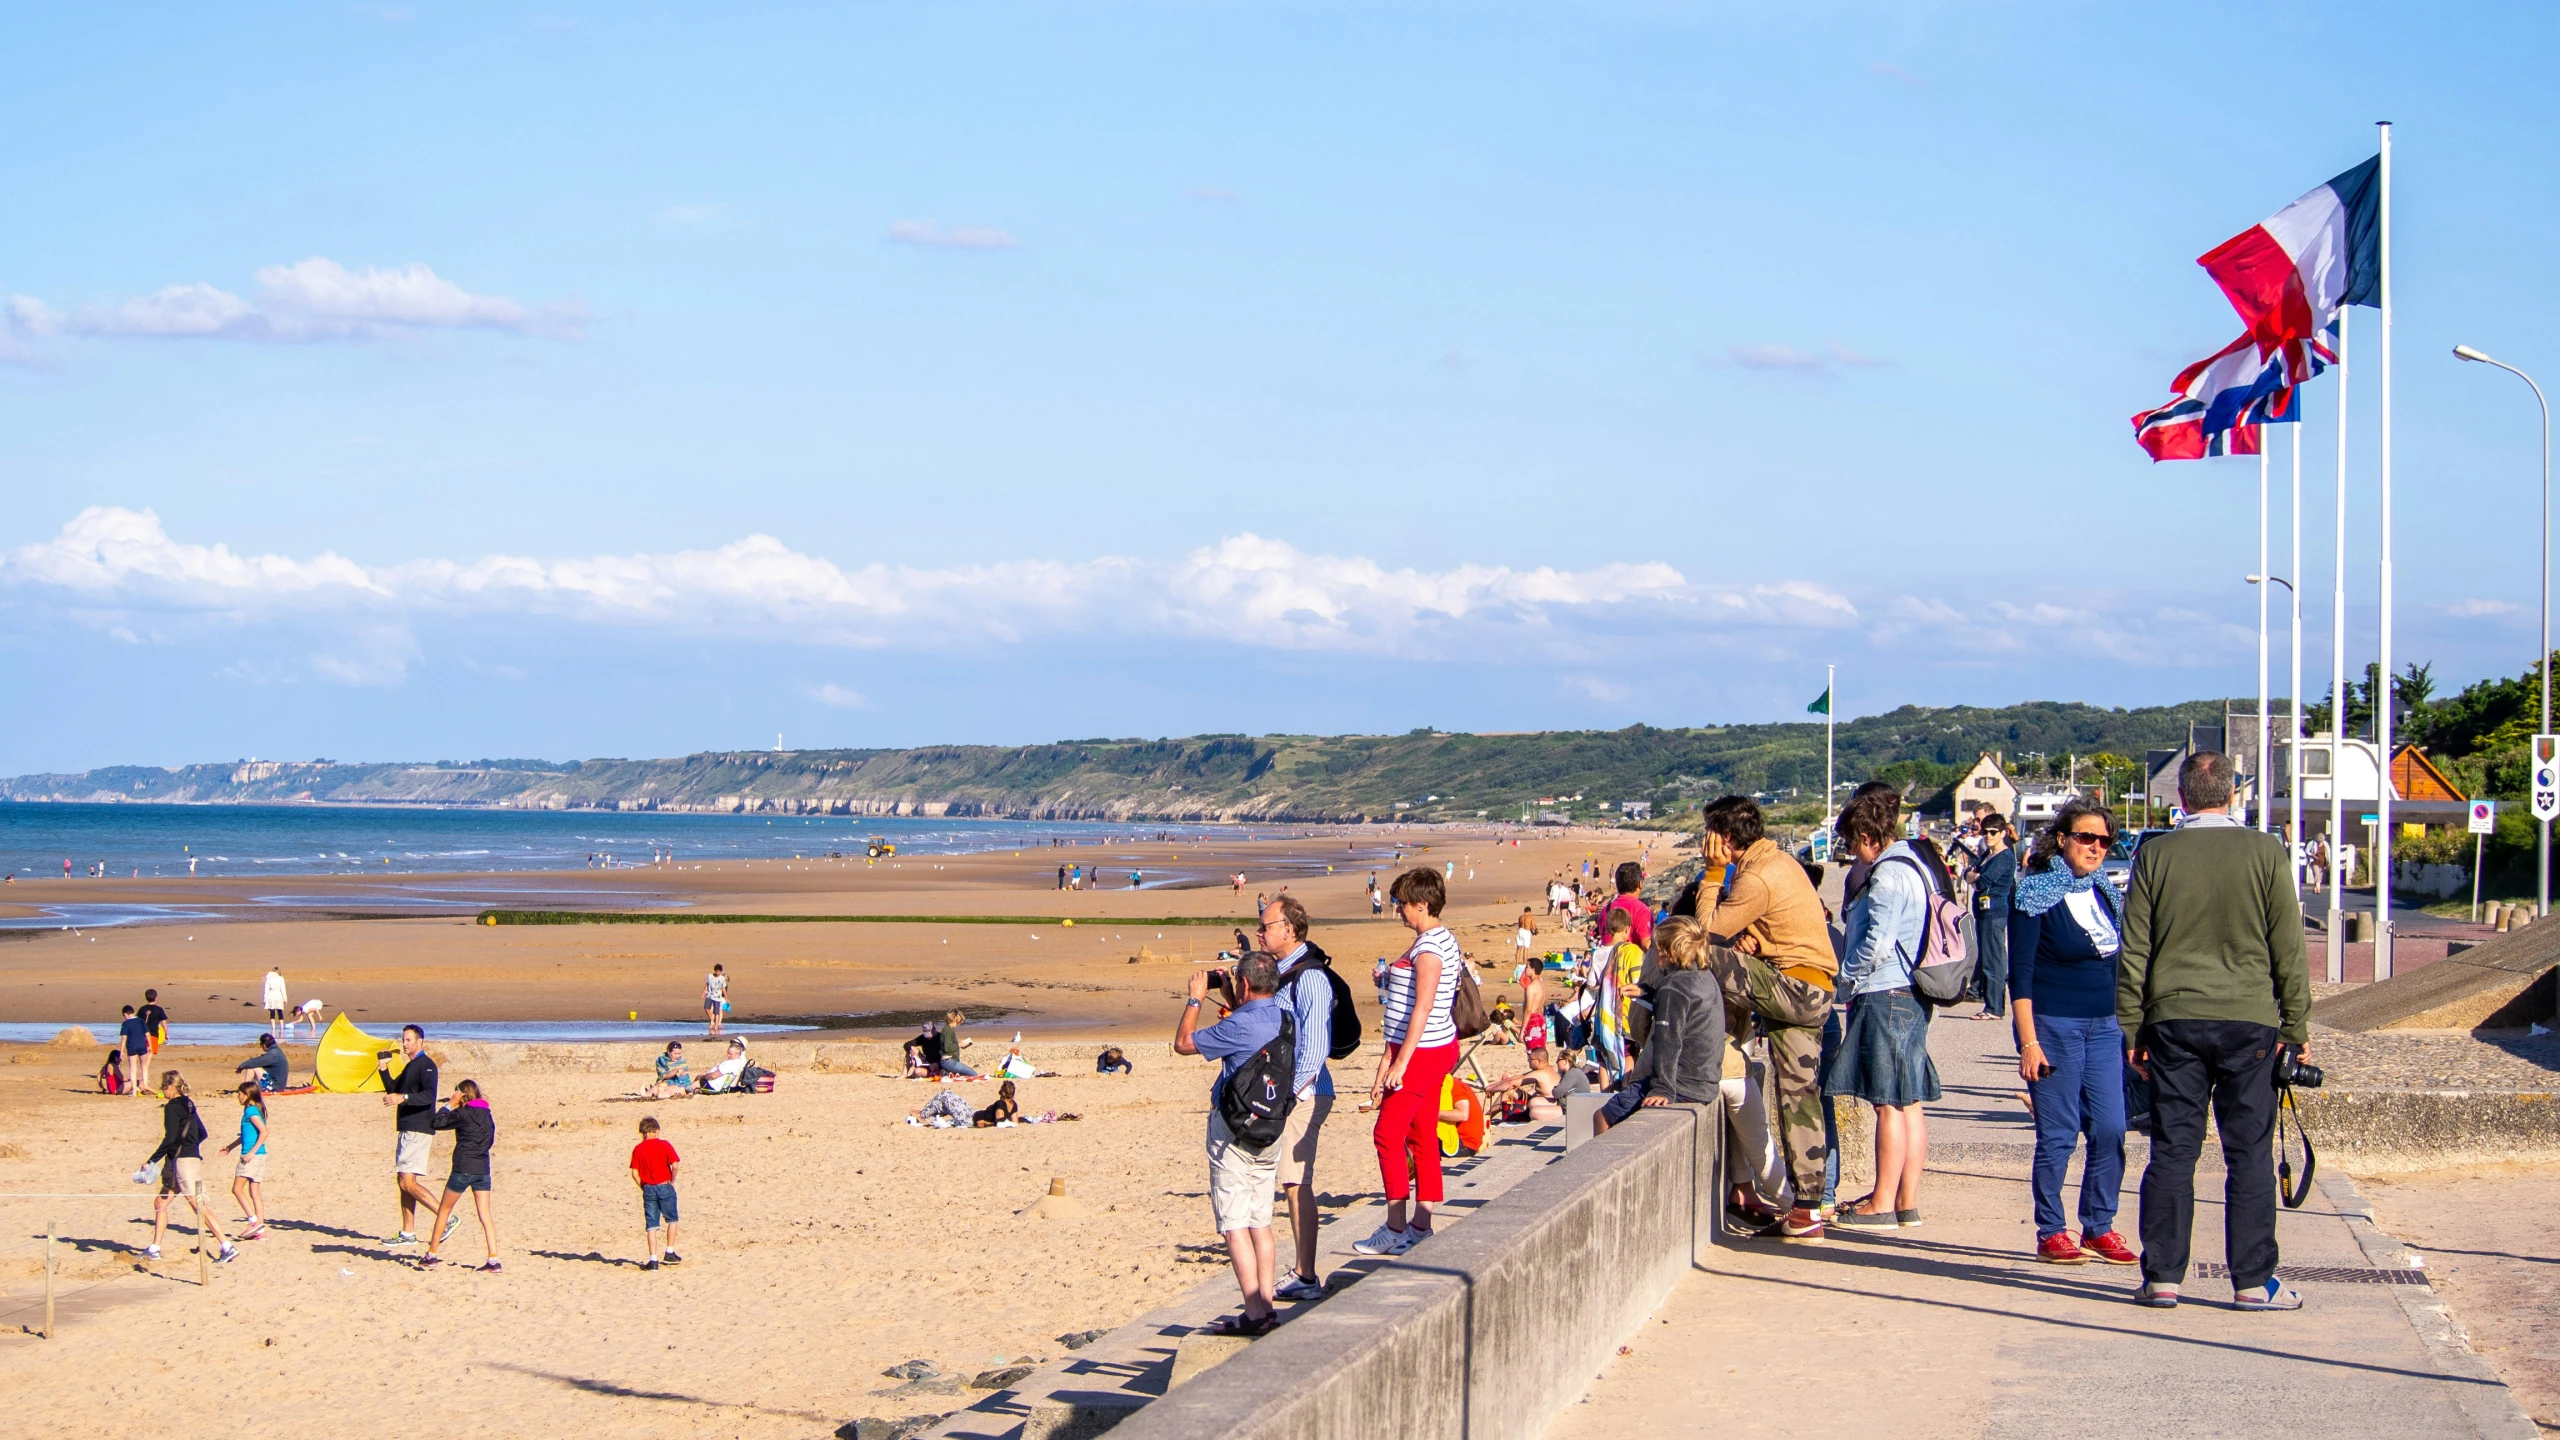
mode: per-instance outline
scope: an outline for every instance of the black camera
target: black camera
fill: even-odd
[[[2318,1066],[2301,1062],[2297,1047],[2285,1046],[2279,1048],[2274,1065],[2274,1084],[2279,1088],[2321,1088],[2325,1082],[2325,1072]]]

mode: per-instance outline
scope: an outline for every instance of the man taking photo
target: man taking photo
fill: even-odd
[[[1317,1230],[1314,1176],[1320,1132],[1333,1107],[1335,1088],[1327,1063],[1332,1046],[1333,987],[1326,974],[1330,956],[1308,939],[1311,920],[1303,904],[1285,894],[1261,911],[1260,948],[1279,957],[1279,1000],[1293,1017],[1295,1049],[1295,1101],[1278,1147],[1278,1177],[1293,1232],[1295,1263],[1291,1273],[1270,1290],[1276,1300],[1295,1301],[1322,1297],[1325,1291],[1317,1272]]]
[[[1273,998],[1280,980],[1277,959],[1265,950],[1245,953],[1233,970],[1229,990],[1239,998],[1236,1008],[1223,1020],[1205,1029],[1196,1028],[1208,993],[1209,971],[1192,972],[1187,1001],[1174,1038],[1175,1053],[1221,1060],[1220,1074],[1212,1089],[1206,1125],[1213,1219],[1227,1246],[1243,1300],[1241,1319],[1212,1328],[1214,1333],[1257,1336],[1268,1332],[1277,1321],[1272,1292],[1275,1257],[1270,1227],[1281,1146],[1276,1143],[1257,1155],[1239,1144],[1221,1112],[1220,1097],[1227,1082],[1246,1061],[1279,1038],[1286,1012]]]
[[[437,1213],[441,1196],[427,1189],[425,1180],[431,1156],[438,1085],[437,1063],[423,1052],[424,1031],[417,1024],[404,1025],[397,1044],[405,1062],[395,1077],[389,1066],[389,1051],[377,1055],[385,1105],[395,1106],[395,1182],[399,1195],[402,1226],[390,1243],[397,1246],[418,1243],[416,1212],[421,1205],[431,1218]]]
[[[2137,854],[2126,904],[2116,1003],[2134,1069],[2154,1085],[2155,1144],[2140,1189],[2143,1282],[2136,1299],[2157,1309],[2175,1307],[2190,1260],[2195,1169],[2203,1143],[2208,1103],[2217,1124],[2226,1169],[2224,1214],[2226,1259],[2239,1310],[2295,1310],[2303,1298],[2277,1278],[2277,1194],[2270,1147],[2280,1099],[2275,1077],[2280,1050],[2305,1058],[2310,998],[2299,904],[2282,842],[2231,817],[2234,770],[2227,755],[2200,750],[2182,764],[2178,783],[2187,818],[2176,831],[2145,843]]]

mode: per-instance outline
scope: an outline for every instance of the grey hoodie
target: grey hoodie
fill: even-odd
[[[1703,970],[1666,970],[1650,993],[1654,1009],[1654,1024],[1641,1057],[1629,1078],[1639,1080],[1646,1097],[1659,1095],[1678,1102],[1707,1103],[1719,1100],[1726,1040],[1724,997],[1715,973]]]

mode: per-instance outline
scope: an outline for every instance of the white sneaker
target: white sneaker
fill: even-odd
[[[413,1245],[419,1243],[419,1237],[411,1232],[404,1230],[396,1233],[387,1243],[392,1246]]]
[[[162,1258],[161,1246],[153,1244],[145,1247],[142,1253],[147,1260],[156,1261]]]
[[[1292,1302],[1322,1298],[1327,1293],[1323,1284],[1302,1274],[1293,1271],[1274,1288],[1274,1298],[1281,1301]]]
[[[1395,1229],[1383,1224],[1376,1231],[1353,1246],[1355,1253],[1368,1256],[1386,1256],[1401,1255],[1411,1248],[1416,1238],[1410,1231]]]

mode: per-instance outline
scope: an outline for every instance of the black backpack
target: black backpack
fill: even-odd
[[[1216,1095],[1217,1110],[1238,1147],[1258,1158],[1280,1138],[1294,1102],[1295,1037],[1293,1017],[1282,1007],[1277,1035],[1236,1067],[1221,1084]]]
[[[1355,1006],[1350,986],[1331,968],[1329,955],[1310,941],[1303,957],[1282,975],[1280,988],[1284,990],[1310,969],[1320,970],[1329,986],[1331,997],[1328,1058],[1332,1060],[1346,1059],[1357,1051],[1363,1040],[1362,1022]]]

